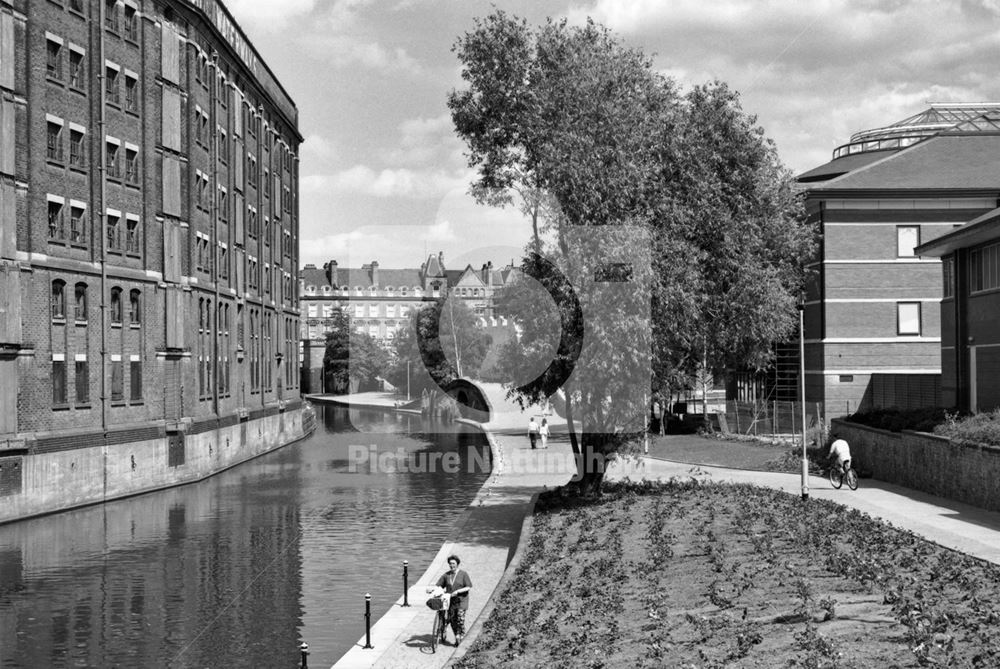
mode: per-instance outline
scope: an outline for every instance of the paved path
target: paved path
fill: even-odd
[[[515,551],[524,521],[533,509],[533,496],[539,491],[564,484],[572,476],[574,464],[568,440],[558,438],[551,440],[548,449],[531,450],[525,431],[528,414],[506,408],[496,413],[492,422],[483,425],[493,451],[493,469],[490,477],[460,520],[453,540],[445,543],[427,570],[408,590],[409,607],[402,607],[402,597],[372,628],[371,641],[374,648],[364,649],[364,637],[334,665],[334,669],[427,669],[444,667],[458,649],[453,645],[438,646],[436,654],[430,647],[433,614],[425,605],[426,591],[447,569],[447,556],[457,554],[473,581],[465,627],[469,630],[491,597]],[[392,407],[392,399],[374,394],[350,398],[351,405]],[[347,403],[347,398],[330,398],[339,403]]]
[[[900,528],[912,531],[940,545],[1000,564],[1000,514],[872,479],[862,479],[858,491],[851,491],[845,487],[839,490],[833,489],[828,480],[817,476],[808,479],[810,497],[833,500],[887,521]],[[658,459],[643,458],[619,461],[608,470],[607,479],[669,478],[676,476],[723,482],[749,483],[784,490],[796,495],[801,494],[801,474],[739,470],[674,462]]]
[[[446,666],[457,650],[453,645],[439,646],[436,653],[430,653],[430,632],[434,614],[424,606],[426,590],[447,569],[446,556],[458,553],[474,582],[465,628],[471,628],[492,595],[514,553],[525,517],[531,513],[534,493],[564,484],[574,472],[569,444],[564,435],[553,438],[549,449],[532,451],[524,431],[528,414],[505,403],[483,427],[487,432],[494,458],[494,471],[460,521],[454,540],[444,544],[426,572],[408,590],[409,608],[402,607],[402,598],[372,627],[372,649],[363,649],[364,637],[335,665],[333,669],[427,669]],[[863,479],[858,491],[834,490],[826,479],[811,475],[808,481],[810,498],[831,499],[911,531],[941,545],[1000,564],[1000,514],[871,479]],[[656,448],[658,457],[623,458],[610,466],[607,479],[664,479],[676,476],[723,482],[749,483],[801,494],[801,475],[737,469],[668,461]],[[396,399],[391,393],[367,393],[360,396],[344,397],[325,396],[322,400],[355,406],[392,408]],[[565,432],[565,423],[552,415],[553,432]],[[489,392],[490,403],[501,403],[498,394]],[[693,445],[703,449],[704,442]]]

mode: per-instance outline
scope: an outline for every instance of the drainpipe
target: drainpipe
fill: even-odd
[[[213,78],[210,89],[210,101],[211,105],[210,126],[212,137],[210,152],[213,180],[216,187],[212,194],[211,217],[212,224],[211,239],[211,250],[213,257],[214,279],[214,309],[210,316],[211,321],[214,325],[212,336],[212,352],[213,383],[212,394],[214,415],[220,417],[219,386],[219,362],[218,364],[220,326],[219,315],[220,290],[219,235],[218,207],[219,177],[218,117],[217,108],[219,102],[217,93],[219,85],[218,51],[212,50],[212,61]]]
[[[106,228],[107,220],[107,158],[106,135],[106,41],[105,33],[107,3],[99,2],[99,48],[98,85],[99,92],[98,149],[100,157],[99,170],[100,194],[100,208],[98,215],[101,250],[100,264],[101,268],[100,293],[101,329],[101,422],[102,431],[106,432],[109,422],[108,363],[107,338],[108,321],[107,288],[107,268],[108,256]]]

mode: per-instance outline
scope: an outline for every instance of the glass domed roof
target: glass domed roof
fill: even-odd
[[[849,155],[873,151],[902,149],[926,138],[946,131],[966,133],[989,132],[1000,132],[1000,103],[983,103],[932,103],[929,109],[890,125],[878,128],[860,131],[852,135],[850,142],[834,149],[833,160]]]

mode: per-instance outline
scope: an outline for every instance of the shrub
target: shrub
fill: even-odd
[[[956,413],[947,415],[943,423],[934,428],[934,433],[947,437],[958,443],[1000,445],[1000,408],[991,412],[962,416]]]
[[[863,413],[859,412],[849,416],[845,420],[870,427],[897,432],[904,430],[911,430],[923,432],[933,432],[937,426],[946,422],[949,416],[958,415],[953,410],[950,414],[948,409],[934,407],[928,408],[907,410],[896,408],[879,409]]]

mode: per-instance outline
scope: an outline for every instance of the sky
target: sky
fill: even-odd
[[[1000,0],[711,0],[223,0],[299,109],[299,131],[305,139],[300,149],[300,261],[320,265],[334,258],[343,267],[378,260],[381,267],[417,267],[429,253],[443,252],[449,269],[511,262],[528,239],[531,225],[515,211],[478,206],[467,193],[473,176],[445,105],[449,91],[464,88],[452,44],[495,6],[540,26],[548,16],[580,24],[590,17],[612,29],[627,44],[654,56],[654,66],[686,88],[718,78],[741,93],[744,110],[755,115],[789,170],[800,173],[830,160],[832,150],[860,130],[887,125],[927,109],[928,103],[1000,101]]]

